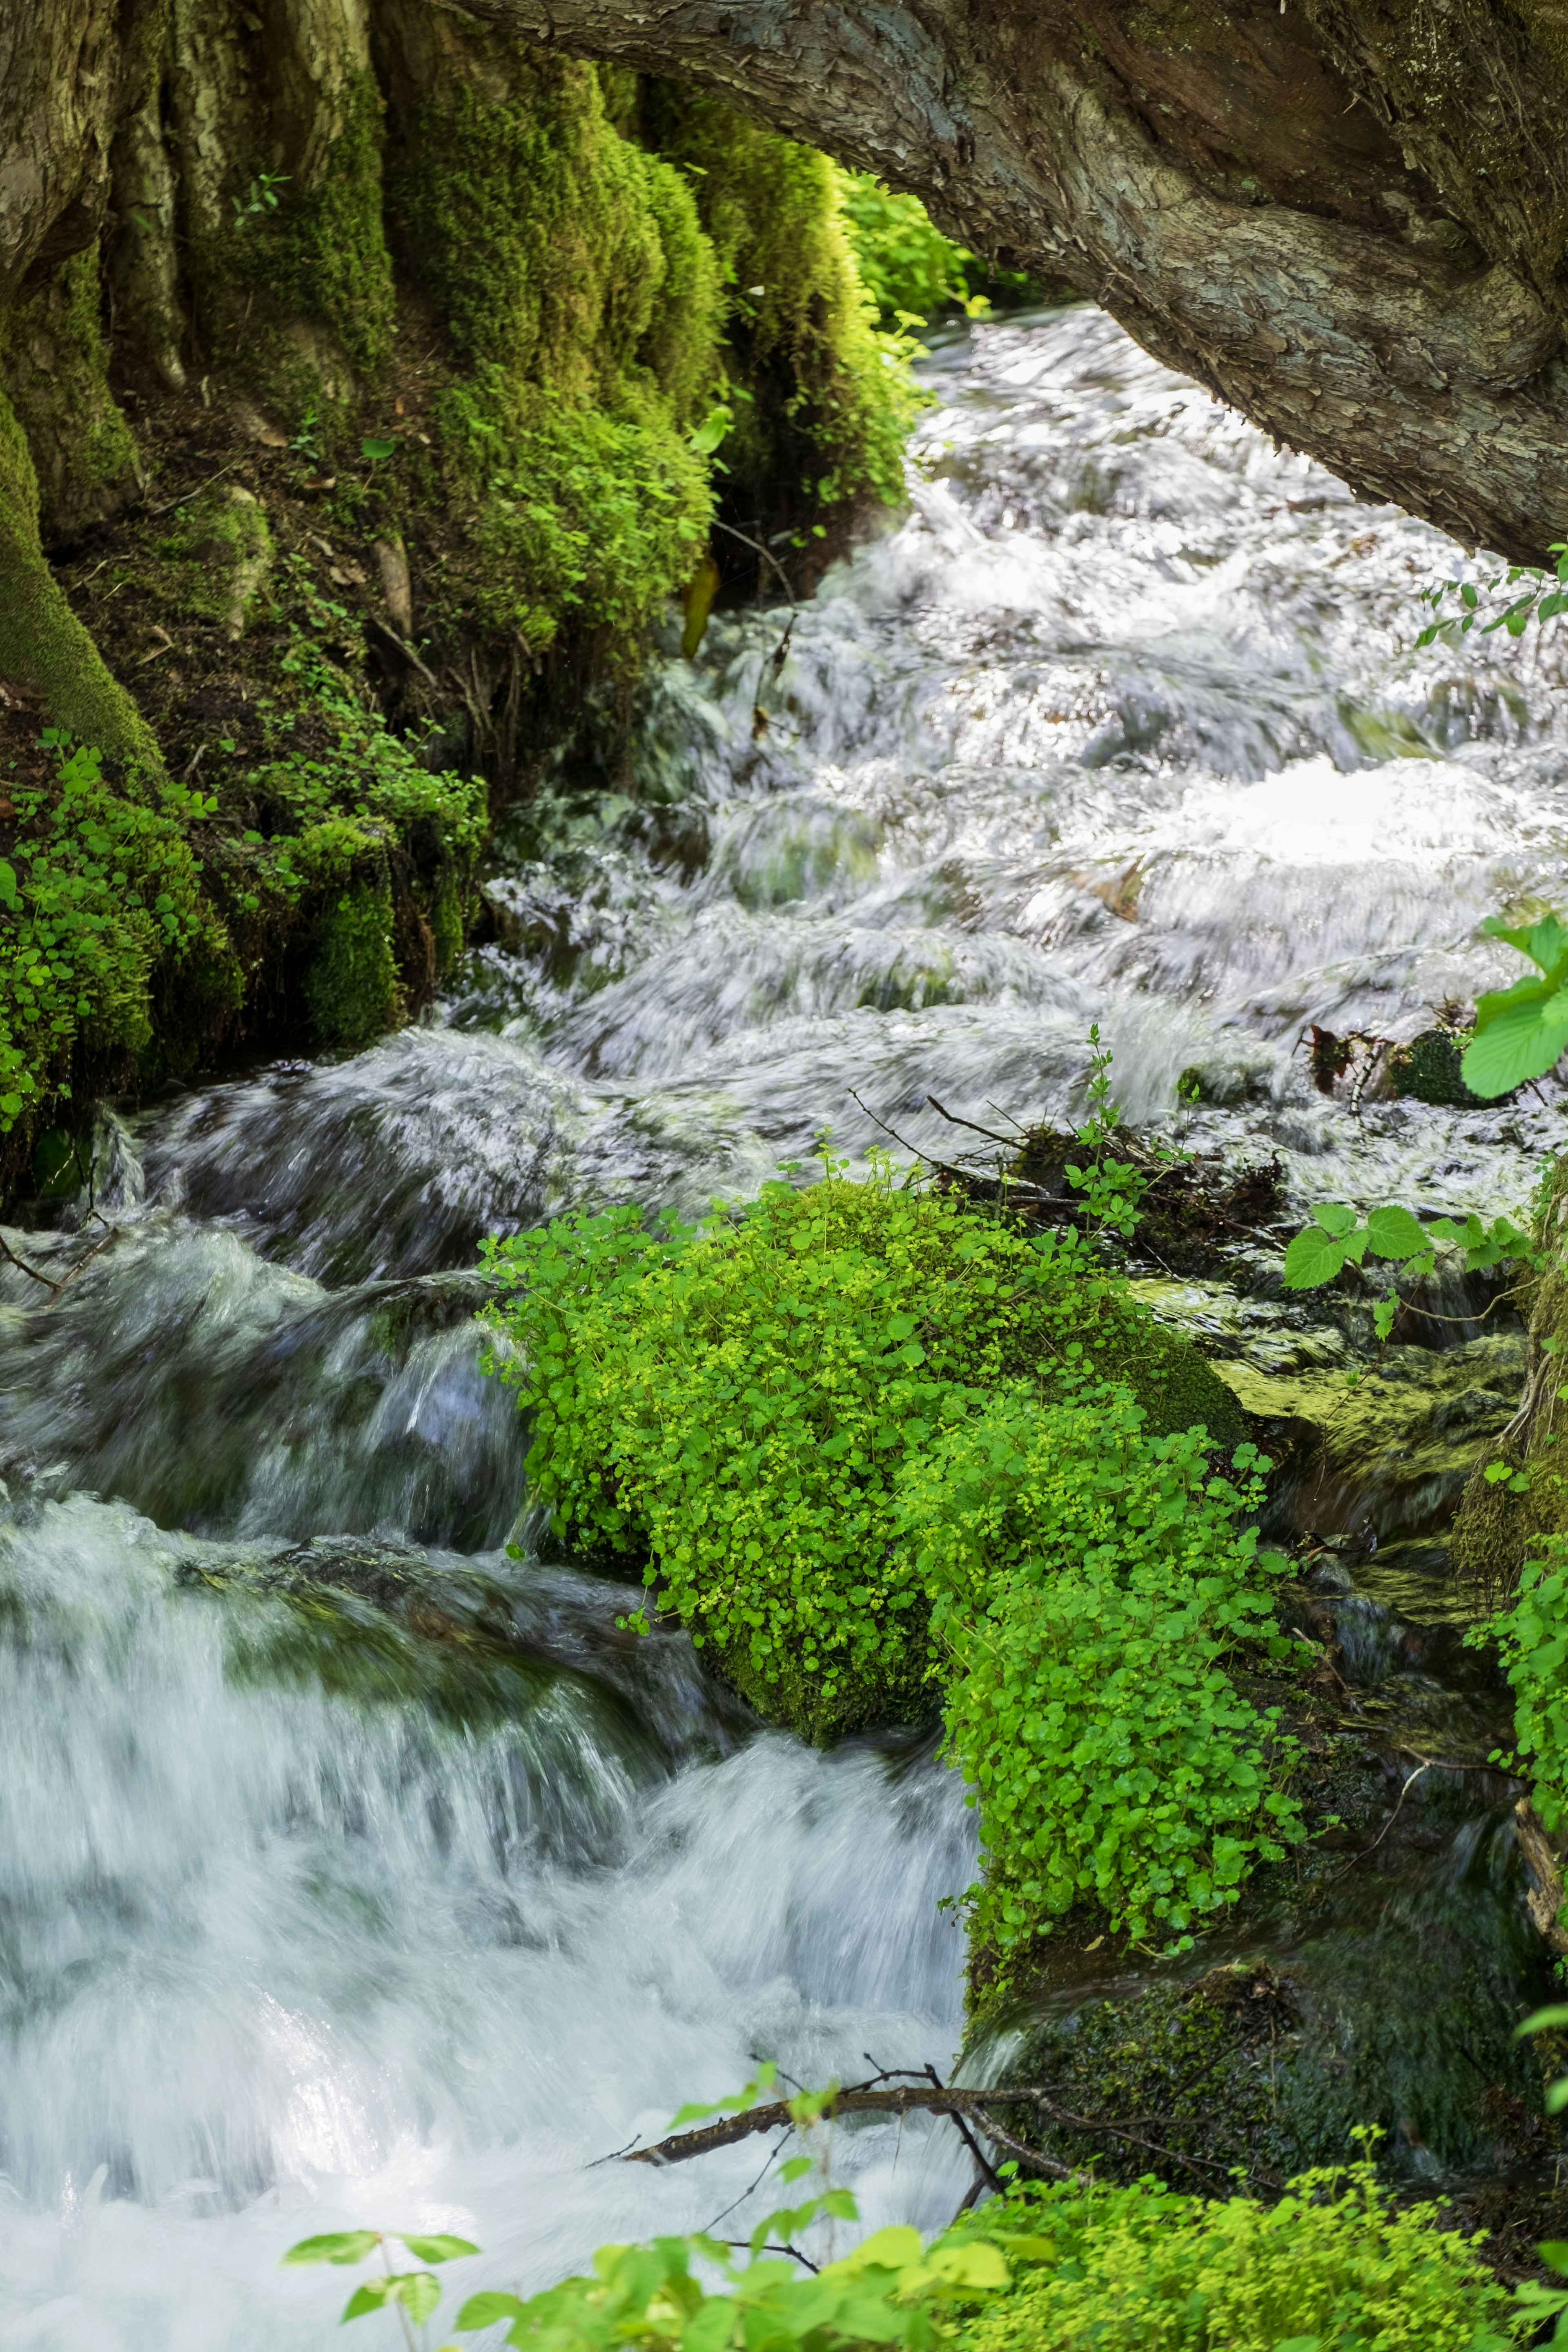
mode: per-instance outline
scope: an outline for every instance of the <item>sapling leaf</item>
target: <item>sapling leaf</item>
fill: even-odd
[[[346,2264],[365,2259],[381,2242],[380,2234],[370,2230],[325,2234],[300,2242],[280,2257],[283,2264],[325,2262],[337,2264]]]
[[[480,2248],[471,2242],[449,2234],[417,2235],[400,2233],[402,2242],[417,2259],[432,2263],[478,2253]]]
[[[1321,1286],[1336,1276],[1351,1254],[1345,1241],[1336,1238],[1316,1224],[1303,1229],[1288,1245],[1284,1257],[1283,1278],[1286,1288],[1300,1289]]]
[[[1568,986],[1549,990],[1543,982],[1525,981],[1510,991],[1479,1000],[1477,1012],[1477,1033],[1461,1061],[1461,1076],[1472,1093],[1491,1100],[1552,1071],[1568,1044]]]
[[[455,2325],[458,2332],[477,2331],[509,2319],[522,2319],[527,2307],[515,2294],[499,2291],[484,2291],[467,2299],[459,2310]]]
[[[1343,1203],[1325,1202],[1315,1207],[1312,1213],[1315,1223],[1326,1233],[1337,1238],[1342,1238],[1349,1234],[1357,1223],[1354,1211]]]
[[[1407,1259],[1429,1251],[1428,1235],[1412,1213],[1401,1205],[1389,1205],[1372,1212],[1367,1221],[1368,1248],[1373,1256],[1387,1259]]]

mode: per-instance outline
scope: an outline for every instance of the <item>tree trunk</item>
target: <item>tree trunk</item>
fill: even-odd
[[[1008,262],[1075,280],[1163,361],[1194,375],[1279,440],[1315,457],[1367,496],[1393,499],[1470,544],[1537,563],[1568,527],[1568,380],[1560,359],[1568,309],[1568,164],[1558,132],[1568,91],[1568,40],[1555,10],[1477,0],[1230,0],[1066,7],[1024,0],[464,0],[463,15],[522,27],[534,39],[685,79],[922,196],[941,224]]]

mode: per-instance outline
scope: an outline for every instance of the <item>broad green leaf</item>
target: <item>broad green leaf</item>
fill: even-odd
[[[379,2233],[368,2230],[316,2236],[299,2242],[280,2258],[283,2264],[325,2262],[337,2264],[345,2264],[365,2259],[381,2242]]]
[[[1390,1205],[1373,1211],[1368,1218],[1368,1248],[1373,1256],[1387,1259],[1405,1259],[1427,1252],[1430,1246],[1426,1232],[1409,1210],[1400,1205]]]
[[[399,2275],[392,2283],[394,2296],[408,2312],[416,2324],[421,2324],[434,2310],[441,2297],[441,2285],[431,2272],[416,2272]]]
[[[854,2248],[839,2267],[856,2270],[870,2267],[901,2270],[921,2261],[922,2246],[920,2232],[908,2225],[893,2225],[874,2232]]]
[[[1519,2038],[1543,2031],[1559,2029],[1568,2027],[1568,2004],[1555,2004],[1544,2007],[1531,2013],[1515,2030],[1515,2037]]]
[[[1529,1001],[1516,1001],[1482,1022],[1482,1009],[1498,1000],[1483,998],[1478,1007],[1477,1034],[1462,1058],[1461,1074],[1472,1092],[1485,1098],[1495,1098],[1552,1070],[1568,1045],[1568,987],[1544,996],[1540,988],[1531,988]]]
[[[1354,1211],[1343,1203],[1325,1202],[1315,1207],[1312,1213],[1315,1223],[1325,1232],[1337,1239],[1349,1235],[1357,1223]]]
[[[520,2319],[525,2316],[527,2306],[515,2294],[486,2290],[465,2300],[454,2324],[459,2332],[478,2331],[508,2319]]]
[[[932,2246],[926,2258],[929,2267],[950,2284],[989,2290],[1005,2288],[1011,2279],[1007,2265],[997,2247],[983,2240],[961,2244]]]
[[[1568,2242],[1550,2241],[1540,2244],[1537,2249],[1541,2257],[1550,2267],[1562,2273],[1568,2273]]]
[[[1287,1288],[1300,1289],[1321,1286],[1335,1277],[1351,1255],[1344,1241],[1334,1238],[1316,1224],[1303,1229],[1288,1245],[1284,1257],[1283,1280]]]
[[[459,2257],[476,2254],[480,2251],[477,2245],[455,2236],[444,2234],[419,2236],[400,2233],[401,2241],[416,2258],[424,2262],[435,2263]]]
[[[395,453],[397,445],[395,439],[368,436],[362,441],[362,455],[373,463],[382,462]]]
[[[741,2307],[727,2294],[709,2296],[687,2317],[681,2328],[680,2340],[684,2352],[724,2352],[731,2341],[741,2320]]]
[[[1555,914],[1549,914],[1528,927],[1510,927],[1502,917],[1489,917],[1479,926],[1483,935],[1501,940],[1537,964],[1544,974],[1552,975],[1568,962],[1568,929]]]
[[[382,2308],[391,2297],[395,2281],[381,2275],[367,2281],[355,2290],[342,2314],[342,2322],[346,2322]]]

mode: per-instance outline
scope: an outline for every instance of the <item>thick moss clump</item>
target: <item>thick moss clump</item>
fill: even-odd
[[[635,115],[637,134],[690,175],[703,226],[715,247],[726,294],[727,432],[721,445],[727,506],[754,536],[793,532],[797,544],[838,543],[855,513],[869,503],[897,506],[903,499],[903,448],[919,404],[899,338],[879,331],[876,308],[856,268],[844,212],[845,181],[827,158],[731,110],[715,99],[653,80],[643,84]]]
[[[687,439],[711,396],[718,372],[718,269],[686,184],[668,165],[621,138],[606,118],[598,77],[590,66],[527,50],[496,37],[488,87],[454,78],[426,100],[393,182],[394,210],[409,263],[441,317],[448,347],[466,364],[434,398],[439,448],[431,472],[469,509],[472,556],[445,590],[463,589],[488,627],[518,633],[532,652],[547,646],[568,617],[634,639],[658,603],[693,570],[710,515],[707,464]]]
[[[57,275],[18,307],[0,314],[0,377],[29,446],[37,479],[41,527],[51,535],[73,533],[117,510],[139,486],[142,468],[136,442],[110,389],[108,352],[100,323],[100,259],[97,244],[67,260]]]
[[[317,1033],[328,1043],[353,1050],[366,1045],[397,1023],[403,1007],[392,937],[394,914],[391,890],[385,882],[363,881],[351,887],[329,910],[318,929],[318,942],[304,977],[304,992]]]
[[[26,435],[9,401],[0,390],[0,678],[37,697],[51,719],[111,756],[158,764],[157,744],[131,698],[110,675],[91,636],[71,610],[45,558],[39,534],[37,482]]]

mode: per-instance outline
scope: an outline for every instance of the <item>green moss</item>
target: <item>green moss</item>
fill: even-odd
[[[0,376],[29,446],[37,479],[42,528],[50,535],[74,530],[114,511],[139,483],[141,469],[136,442],[109,387],[107,350],[100,320],[99,255],[97,244],[73,257],[29,299],[0,313]]]
[[[638,631],[658,602],[690,572],[710,517],[707,466],[686,437],[707,404],[718,373],[717,267],[688,190],[671,168],[623,139],[610,123],[594,68],[496,40],[492,49],[501,99],[454,77],[422,109],[411,156],[395,181],[394,204],[411,262],[440,314],[450,350],[468,365],[436,398],[440,478],[469,511],[477,562],[466,585],[483,623],[542,648],[567,617],[623,637]]]
[[[729,297],[727,340],[732,422],[721,451],[733,497],[754,517],[787,509],[804,531],[827,532],[836,513],[869,499],[893,507],[902,503],[904,441],[921,403],[900,348],[876,328],[876,310],[857,272],[844,215],[844,184],[829,159],[731,110],[707,96],[656,82],[647,86],[639,121],[648,142],[692,174],[703,226],[713,242]]]
[[[111,756],[159,765],[158,746],[130,697],[110,674],[89,633],[72,613],[43,555],[39,533],[37,484],[25,433],[8,399],[0,391],[0,677],[40,697],[49,719]]]
[[[8,858],[0,862],[0,901],[8,952],[0,962],[0,1132],[33,1126],[58,1097],[69,1095],[68,1073],[79,1044],[90,1063],[137,1055],[153,1037],[152,982],[155,967],[196,952],[199,962],[221,962],[227,942],[200,895],[200,876],[182,821],[192,810],[191,797],[164,784],[153,807],[147,799],[116,792],[105,780],[97,751],[60,747],[50,782],[7,777],[19,824]]]
[[[382,370],[391,353],[396,295],[384,233],[383,199],[384,108],[374,77],[363,69],[347,76],[334,100],[340,119],[319,184],[308,190],[292,191],[257,224],[260,235],[238,235],[235,242],[249,283],[268,287],[277,303],[324,321],[352,364],[367,377]]]
[[[325,1042],[353,1050],[363,1046],[397,1023],[403,1012],[393,942],[393,902],[389,885],[363,880],[345,892],[325,915],[305,977],[303,992],[318,1034]]]
[[[231,639],[239,637],[253,614],[270,573],[274,548],[264,509],[251,492],[237,485],[212,486],[179,509],[174,526],[158,544],[160,601],[175,615],[219,623]]]

